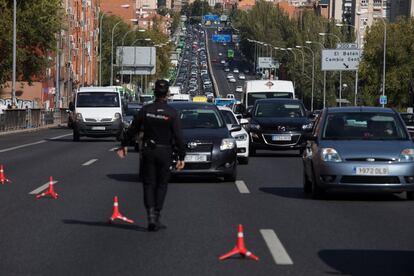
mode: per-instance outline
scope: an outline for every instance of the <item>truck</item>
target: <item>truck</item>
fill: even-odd
[[[255,101],[260,99],[281,98],[288,98],[295,99],[295,92],[294,87],[292,81],[282,80],[253,80],[245,82],[243,90],[242,102],[246,108],[254,105]]]

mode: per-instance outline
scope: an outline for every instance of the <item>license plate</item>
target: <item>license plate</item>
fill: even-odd
[[[291,136],[289,135],[273,135],[272,138],[273,141],[291,141]]]
[[[105,130],[105,127],[103,126],[95,126],[90,129],[94,130]]]
[[[199,154],[196,155],[192,154],[187,154],[185,157],[185,162],[191,163],[200,162],[207,162],[207,155]]]
[[[382,175],[387,175],[389,174],[389,170],[388,167],[354,167],[354,173],[357,175],[371,175],[375,176]]]

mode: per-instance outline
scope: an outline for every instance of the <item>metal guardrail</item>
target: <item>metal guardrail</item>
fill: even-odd
[[[65,109],[61,109],[56,112],[55,111],[51,111],[39,109],[5,109],[0,116],[0,132],[4,132],[24,129],[37,128],[48,125],[66,124],[68,119],[68,115]]]

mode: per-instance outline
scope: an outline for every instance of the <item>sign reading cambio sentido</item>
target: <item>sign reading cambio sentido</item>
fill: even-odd
[[[322,62],[321,66],[323,71],[353,71],[358,69],[359,64],[361,57],[362,51],[359,49],[326,49],[322,51]]]

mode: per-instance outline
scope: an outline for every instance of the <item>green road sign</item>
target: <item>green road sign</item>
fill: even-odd
[[[234,58],[234,50],[230,49],[228,49],[227,52],[227,57],[230,58]]]

